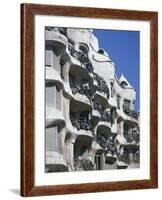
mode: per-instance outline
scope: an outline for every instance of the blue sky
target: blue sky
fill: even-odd
[[[103,48],[109,55],[111,59],[115,64],[116,68],[116,73],[118,78],[120,77],[122,73],[126,77],[128,81],[136,90],[136,98],[135,109],[136,111],[140,111],[139,98],[139,89],[140,84],[139,79],[139,71],[140,67],[139,64],[140,62],[139,57],[140,51],[139,53],[140,32],[136,31],[129,31],[109,30],[95,30],[93,31],[94,35],[98,38],[100,48]]]

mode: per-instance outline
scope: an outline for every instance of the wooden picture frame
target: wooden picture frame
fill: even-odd
[[[107,191],[128,190],[135,189],[154,188],[158,188],[158,132],[157,134],[158,126],[158,49],[158,12],[144,11],[121,10],[113,9],[91,8],[82,7],[62,6],[49,5],[27,4],[22,4],[21,7],[21,195],[27,197],[27,196],[50,195],[69,194],[78,193],[101,192]],[[137,180],[101,182],[73,184],[55,185],[49,185],[35,186],[35,181],[34,179],[35,175],[34,170],[35,166],[34,159],[35,155],[34,150],[35,141],[34,130],[35,116],[34,109],[35,93],[34,86],[35,62],[34,39],[35,24],[34,17],[37,15],[61,16],[65,17],[69,16],[108,19],[113,19],[150,21],[150,99],[150,170],[150,179],[146,180]]]

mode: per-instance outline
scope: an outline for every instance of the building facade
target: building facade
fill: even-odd
[[[123,75],[118,79],[115,73],[115,65],[104,50],[99,47],[98,40],[94,35],[92,30],[88,29],[62,28],[47,27],[45,29],[45,107],[46,112],[45,133],[45,172],[52,172],[77,171],[96,170],[121,169],[138,168],[140,165],[140,140],[139,115],[135,110],[136,91],[129,83]]]

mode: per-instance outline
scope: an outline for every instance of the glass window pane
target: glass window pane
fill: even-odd
[[[54,87],[46,87],[46,104],[47,106],[51,106],[56,107],[56,86],[52,86]]]
[[[53,54],[52,47],[51,49],[50,47],[46,49],[45,54],[45,65],[51,67],[52,67],[53,61],[52,63],[53,59]]]
[[[46,131],[46,151],[58,151],[58,129],[55,125],[55,127],[47,128]]]

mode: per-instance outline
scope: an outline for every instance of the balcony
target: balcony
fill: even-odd
[[[76,59],[83,65],[84,65],[84,67],[89,71],[87,72],[92,73],[93,71],[93,67],[88,57],[88,55],[82,52],[78,51],[75,50],[73,46],[69,45],[68,44],[68,49],[70,53],[70,55]]]
[[[72,119],[71,118],[71,122],[74,127],[79,131],[80,130],[93,131],[93,127],[91,121],[90,120],[82,119],[84,120],[78,119],[80,120]]]
[[[117,155],[116,154],[108,153],[107,153],[105,157],[105,164],[109,164],[110,165],[114,164],[117,160]]]
[[[78,158],[74,160],[74,167],[76,171],[85,171],[94,170],[94,166],[91,160],[87,158],[79,158],[81,159]]]
[[[140,138],[138,133],[132,133],[130,134],[124,134],[125,138],[127,143],[124,145],[125,147],[128,151],[133,151],[131,150],[136,151],[139,149],[139,144]]]
[[[93,103],[92,117],[92,121],[93,120],[95,125],[97,125],[97,124],[99,121],[101,117],[101,116],[100,112],[104,109],[103,106],[98,103],[94,102]]]
[[[133,143],[138,144],[140,140],[139,134],[137,132],[133,132],[130,134],[125,134],[124,132],[124,135],[126,139],[127,143]]]
[[[117,165],[117,169],[126,169],[128,166],[130,162],[129,157],[129,155],[127,151],[123,151],[122,153],[117,152],[117,156],[118,160],[116,167]]]
[[[108,106],[108,102],[106,93],[103,93],[102,91],[102,93],[97,90],[96,91],[93,97],[93,99],[97,102],[101,102],[98,104],[100,104],[105,108],[109,107]]]
[[[72,92],[75,96],[76,93],[80,93],[79,94],[87,96],[87,98],[91,101],[92,92],[88,85],[83,85],[81,82],[79,85],[75,85],[71,80],[70,82],[70,87],[72,91]]]
[[[101,116],[100,120],[104,122],[108,122],[112,124],[114,123],[113,117],[111,115],[108,111],[102,111],[100,112]]]
[[[125,105],[123,105],[123,112],[130,117],[135,119],[138,120],[138,118],[139,114],[135,111],[130,109],[129,106]]]
[[[46,45],[49,45],[57,48],[58,55],[59,54],[60,54],[61,51],[66,48],[68,42],[66,36],[62,33],[64,32],[59,30],[59,29],[52,27],[46,27],[46,31],[45,35],[46,39]]]
[[[111,156],[114,156],[117,152],[117,150],[113,139],[109,137],[107,139],[101,135],[96,135],[98,136],[94,136],[94,140],[104,149],[106,150],[106,152],[111,154]]]
[[[107,98],[108,100],[109,98],[109,94],[110,96],[109,89],[105,80],[97,74],[95,73],[93,73],[93,77],[94,79],[97,83],[97,91],[99,91],[101,93],[105,94]]]
[[[55,85],[57,85],[59,89],[60,88],[63,88],[63,82],[60,75],[54,68],[50,67],[46,67],[45,72],[46,78],[45,76],[46,80],[46,85],[50,86]]]
[[[108,136],[110,137],[114,135],[115,134],[111,132],[113,121],[112,116],[108,113],[110,112],[105,111],[101,111],[100,114],[100,118],[97,127],[97,133],[101,135],[103,135],[103,133],[106,137]]]

